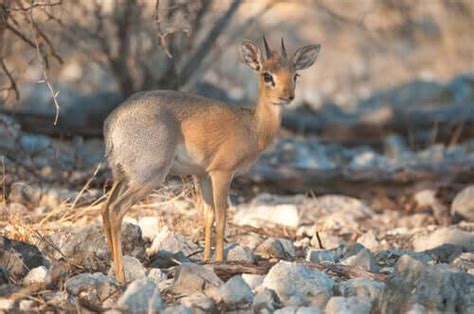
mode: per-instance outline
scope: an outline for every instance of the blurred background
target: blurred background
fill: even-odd
[[[93,172],[100,163],[103,167],[102,123],[109,112],[133,92],[150,89],[176,89],[194,92],[226,101],[234,105],[252,107],[257,96],[257,76],[239,61],[239,43],[246,38],[260,43],[264,33],[273,47],[277,47],[282,36],[291,52],[304,44],[321,43],[322,49],[315,66],[303,72],[296,91],[296,99],[284,112],[282,129],[278,143],[245,175],[236,182],[238,194],[243,197],[264,191],[283,193],[340,193],[377,200],[396,207],[409,206],[412,191],[422,188],[434,189],[440,198],[450,201],[455,193],[474,179],[474,3],[470,0],[437,1],[379,0],[300,0],[296,1],[216,0],[173,0],[35,1],[5,0],[0,6],[0,97],[0,150],[3,166],[3,194],[8,195],[11,183],[20,179],[64,186],[82,186],[94,174],[93,186],[100,187],[111,177],[107,171]]]

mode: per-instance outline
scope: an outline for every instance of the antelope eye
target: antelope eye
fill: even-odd
[[[300,75],[296,73],[294,76],[294,81],[298,81],[297,80],[300,76]]]
[[[273,77],[271,73],[267,72],[266,71],[263,75],[264,81],[266,83],[270,83],[274,84]]]

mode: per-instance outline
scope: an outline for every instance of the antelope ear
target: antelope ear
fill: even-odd
[[[315,44],[317,45],[309,45],[299,48],[294,54],[292,58],[293,66],[296,71],[305,69],[313,65],[320,51],[321,45],[319,44]]]
[[[242,61],[248,65],[251,68],[256,71],[260,71],[261,70],[263,65],[261,52],[259,48],[254,42],[250,41],[244,41],[241,45],[240,49],[240,53]]]

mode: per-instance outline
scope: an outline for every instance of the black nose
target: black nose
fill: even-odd
[[[296,97],[294,95],[290,95],[289,98],[290,102],[291,101]]]

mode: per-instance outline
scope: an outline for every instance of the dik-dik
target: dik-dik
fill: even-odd
[[[259,97],[254,110],[244,109],[190,93],[167,90],[160,90],[140,92],[133,95],[111,113],[104,125],[106,156],[112,169],[114,184],[101,212],[106,236],[113,257],[115,274],[119,282],[125,282],[122,264],[121,229],[122,219],[131,206],[145,198],[152,190],[160,186],[168,174],[183,175],[193,175],[199,182],[204,213],[205,237],[204,259],[209,260],[211,256],[211,239],[212,227],[215,220],[215,261],[223,261],[224,255],[223,251],[228,193],[233,176],[247,170],[269,145],[276,136],[280,126],[282,106],[289,104],[295,98],[295,87],[299,71],[309,67],[315,62],[321,45],[309,45],[300,48],[289,57],[282,38],[280,51],[272,51],[264,37],[265,58],[255,42],[245,41],[240,46],[241,59],[259,75]]]

